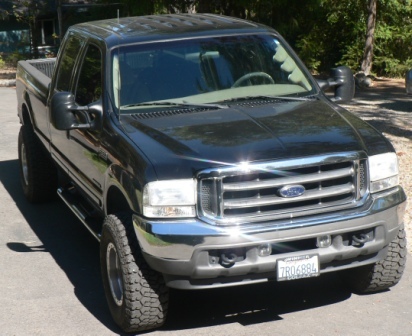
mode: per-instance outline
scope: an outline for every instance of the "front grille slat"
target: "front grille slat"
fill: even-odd
[[[281,178],[258,181],[239,182],[231,183],[226,183],[223,187],[225,191],[252,190],[257,189],[272,188],[286,185],[291,182],[291,176]],[[347,176],[354,176],[354,171],[352,167],[348,168],[340,169],[333,171],[314,173],[301,176],[293,176],[293,184],[312,183],[341,178]]]
[[[280,204],[301,202],[316,199],[320,199],[326,197],[332,197],[352,193],[354,189],[353,185],[350,183],[341,186],[335,187],[330,187],[318,190],[311,190],[307,191],[304,195],[298,197],[290,198],[283,198],[278,196],[266,197],[256,197],[236,199],[228,200],[224,201],[224,207],[230,209],[237,208],[252,207],[263,206],[276,205]]]
[[[290,212],[288,208],[282,211],[278,210],[268,211],[263,212],[261,211],[248,212],[247,214],[242,215],[241,219],[248,222],[253,222],[258,220],[263,221],[267,218],[270,218],[270,220],[274,220],[288,218],[298,217],[302,215],[314,215],[319,214],[319,204],[314,205],[310,206],[305,205],[293,208],[293,212]],[[342,207],[342,203],[343,202],[339,201],[328,203],[328,207],[324,209],[334,210],[338,208],[346,209],[348,207]],[[233,223],[233,219],[239,221],[239,217],[237,214],[233,215],[229,214],[225,216],[226,221]]]
[[[213,224],[222,225],[245,224],[255,222],[270,221],[342,210],[362,205],[366,201],[368,194],[367,157],[364,152],[347,152],[314,157],[300,158],[276,162],[249,163],[246,167],[242,164],[235,166],[218,168],[199,172],[198,176],[199,184],[199,214],[201,218]],[[293,188],[298,188],[297,195]]]

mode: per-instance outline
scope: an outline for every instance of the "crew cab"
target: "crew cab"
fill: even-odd
[[[187,290],[206,289],[274,281],[304,280],[330,272],[339,272],[346,283],[355,291],[363,293],[383,290],[396,284],[402,276],[406,255],[403,216],[407,197],[399,184],[397,155],[389,141],[374,128],[337,104],[351,99],[354,90],[353,77],[348,67],[335,68],[330,80],[316,81],[285,40],[273,29],[253,22],[210,14],[177,14],[172,15],[132,17],[77,24],[67,31],[56,59],[19,61],[17,72],[18,115],[22,124],[18,140],[21,183],[26,197],[30,202],[44,202],[58,195],[100,243],[102,279],[109,308],[116,323],[125,331],[132,332],[160,327],[166,321],[170,288]],[[331,87],[335,96],[325,96],[323,89]]]

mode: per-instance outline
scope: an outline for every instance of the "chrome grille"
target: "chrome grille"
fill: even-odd
[[[361,205],[367,194],[366,154],[360,153],[344,153],[325,156],[304,158],[285,161],[253,164],[241,164],[235,167],[204,171],[199,174],[199,214],[205,219],[221,225],[235,224],[296,217],[324,212],[330,212]],[[295,189],[302,190],[302,194],[294,195],[281,195],[280,190],[292,191]]]

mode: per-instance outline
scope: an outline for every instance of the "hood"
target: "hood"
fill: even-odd
[[[283,102],[271,104],[254,105],[248,104],[232,106],[228,109],[208,110],[178,110],[148,113],[131,115],[122,116],[121,121],[130,138],[147,156],[152,163],[159,179],[171,179],[190,177],[199,170],[236,164],[240,162],[267,161],[311,156],[338,152],[368,150],[360,134],[354,128],[347,118],[333,108],[328,101],[317,100]],[[374,135],[374,140],[384,138],[370,127],[367,132]],[[359,118],[355,120],[364,124]]]

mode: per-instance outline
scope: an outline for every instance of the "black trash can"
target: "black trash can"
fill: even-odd
[[[412,70],[408,70],[405,77],[405,83],[406,93],[408,94],[412,94]]]

